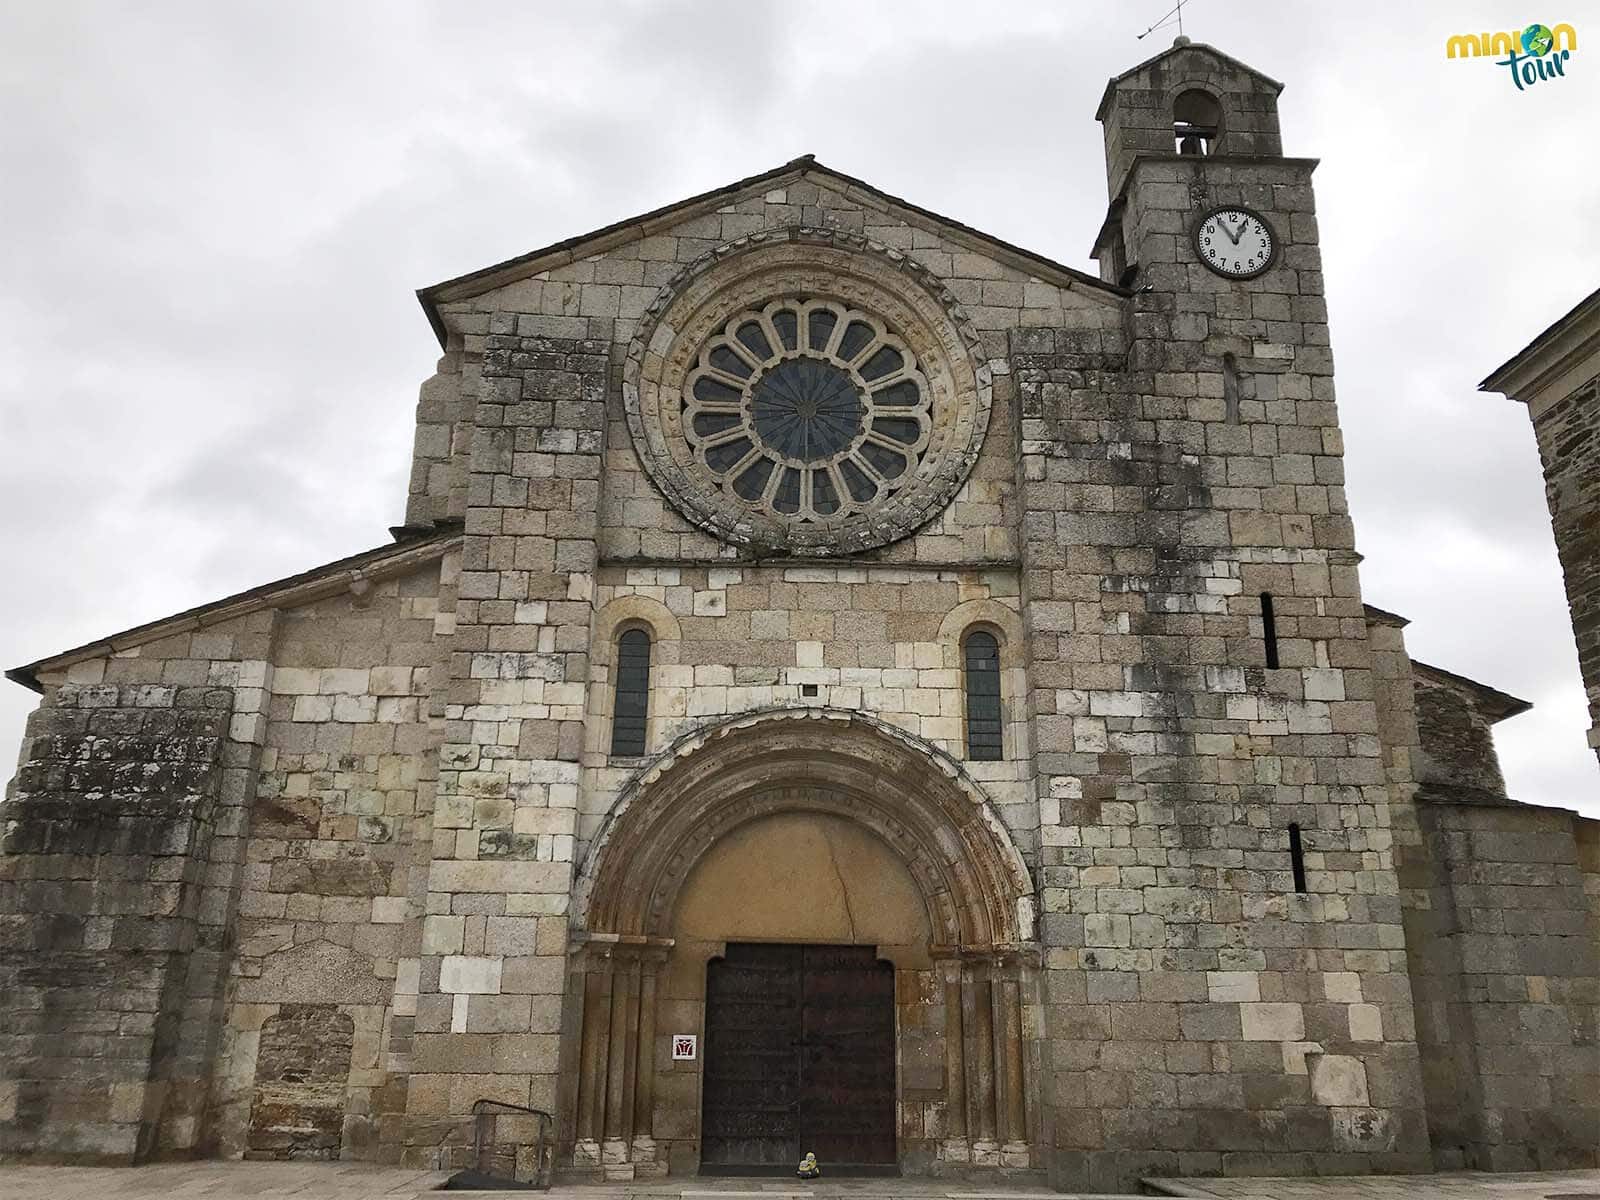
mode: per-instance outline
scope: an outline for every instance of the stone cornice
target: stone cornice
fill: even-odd
[[[1600,289],[1597,289],[1540,333],[1525,347],[1496,369],[1479,384],[1478,390],[1502,394],[1536,409],[1548,389],[1588,359],[1600,367]],[[1578,383],[1585,382],[1589,372]]]

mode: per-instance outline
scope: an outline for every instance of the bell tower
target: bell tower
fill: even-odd
[[[1208,202],[1225,203],[1235,200],[1226,184],[1241,170],[1257,185],[1248,200],[1272,208],[1275,186],[1308,186],[1313,161],[1283,159],[1276,100],[1284,85],[1212,47],[1179,36],[1170,49],[1109,81],[1095,117],[1103,124],[1109,200],[1108,214],[1092,251],[1107,282],[1183,290],[1184,274],[1158,269],[1192,261],[1180,251],[1191,230],[1187,219]]]
[[[1103,279],[1128,289],[1114,362],[1072,356],[1082,343],[1056,337],[1056,355],[1017,356],[1025,414],[1033,403],[1054,439],[1024,477],[1058,479],[1064,568],[1027,576],[1032,641],[1071,663],[1071,681],[1039,736],[1041,773],[1060,802],[1060,830],[1047,829],[1044,874],[1070,896],[1072,924],[1045,900],[1045,930],[1065,929],[1082,971],[1048,970],[1050,1003],[1105,1005],[1108,1038],[1073,1055],[1051,1082],[1055,1187],[1104,1191],[1186,1153],[1208,1170],[1300,1173],[1316,1162],[1366,1161],[1375,1170],[1424,1170],[1430,1163],[1395,847],[1415,836],[1409,761],[1381,740],[1378,703],[1398,656],[1368,629],[1348,511],[1309,160],[1284,157],[1276,107],[1281,84],[1212,47],[1180,38],[1171,48],[1109,81],[1096,116],[1104,127],[1109,207],[1093,251]],[[1116,1044],[1121,1037],[1161,1040],[1143,1020],[1156,1014],[1185,1046],[1164,1058]],[[1033,603],[1042,590],[1071,595],[1072,636],[1051,645],[1044,624],[1066,606]],[[1100,1034],[1073,1020],[1050,1029],[1063,1042]],[[1055,754],[1060,714],[1070,713],[1071,754]],[[1133,822],[1124,845],[1108,821]]]

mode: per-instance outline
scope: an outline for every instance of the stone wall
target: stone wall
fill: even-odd
[[[232,693],[225,688],[101,684],[62,687],[30,719],[22,763],[0,814],[5,830],[0,866],[0,1094],[0,1155],[37,1152],[75,1160],[129,1161],[153,1150],[168,1103],[199,1082],[185,1054],[195,1043],[182,1032],[190,990],[218,988],[197,923],[216,819]]]
[[[271,1023],[283,1021],[284,1005],[319,1003],[341,1005],[340,1020],[353,1024],[353,1038],[338,1085],[340,1111],[349,1115],[341,1134],[348,1153],[377,1153],[386,1120],[393,1127],[405,1108],[405,1082],[391,1072],[389,1055],[407,1041],[418,951],[422,903],[416,860],[433,850],[424,824],[433,797],[420,778],[438,740],[425,707],[435,664],[440,568],[433,565],[372,585],[358,595],[336,595],[282,611],[277,624],[264,731],[235,931],[234,976],[211,1116],[213,1142],[225,1152],[264,1149],[248,1127],[262,1076],[257,1057]]]
[[[1113,295],[1063,283],[951,232],[950,227],[897,210],[822,173],[792,179],[620,235],[599,251],[476,296],[439,304],[453,353],[425,388],[432,451],[418,457],[412,487],[427,478],[446,493],[412,496],[413,511],[464,517],[470,503],[463,487],[454,501],[448,484],[465,470],[472,433],[456,432],[454,474],[440,470],[434,454],[444,443],[434,388],[453,387],[460,397],[450,403],[468,427],[484,425],[475,415],[484,377],[484,353],[494,313],[506,314],[495,328],[547,337],[591,342],[588,352],[609,355],[605,450],[598,532],[601,559],[645,565],[722,559],[723,544],[690,523],[649,480],[635,450],[618,394],[622,356],[653,301],[689,267],[736,239],[797,226],[838,231],[913,260],[960,304],[996,373],[990,437],[956,501],[915,535],[873,553],[874,561],[940,563],[1007,562],[1015,557],[1011,386],[1006,377],[1006,332],[1020,323],[1102,331],[1120,340],[1120,306]]]
[[[1505,796],[1505,786],[1494,744],[1492,727],[1495,717],[1485,711],[1472,690],[1446,673],[1419,666],[1413,670],[1416,716],[1421,748],[1417,763],[1417,780],[1460,798]]]
[[[462,394],[460,336],[438,363],[436,373],[421,385],[416,412],[412,470],[408,490],[406,523],[416,529],[451,520],[459,520],[464,511],[466,480],[464,439],[470,435],[469,406]]]
[[[1600,506],[1600,376],[1573,387],[1567,395],[1530,410],[1545,476],[1547,500],[1564,579],[1581,670],[1588,697],[1591,724],[1589,742],[1600,754],[1600,524],[1594,517]]]
[[[1595,905],[1594,824],[1561,810],[1505,805],[1423,803],[1418,808],[1425,857],[1419,865],[1428,884],[1415,901],[1408,934],[1434,1159],[1439,1169],[1546,1170],[1595,1165],[1600,1158],[1600,929]]]
[[[1002,568],[961,570],[887,566],[685,566],[677,567],[605,567],[600,572],[585,734],[583,798],[578,832],[581,851],[640,762],[610,756],[616,635],[624,627],[646,627],[653,635],[647,754],[658,754],[682,736],[738,713],[784,706],[864,710],[962,760],[967,759],[961,638],[975,627],[993,632],[1001,644],[1004,758],[964,764],[985,785],[1019,845],[1031,852],[1037,841],[1038,812],[1031,795],[1031,730],[1022,704],[1024,652],[1016,572]]]
[[[1338,447],[1316,423],[1333,420],[1331,406],[1245,403],[1242,427],[1224,423],[1219,378],[1191,374],[1188,400],[1149,396],[1154,380],[1110,365],[1048,331],[1027,331],[1013,363],[1021,385],[1026,477],[1024,513],[1039,512],[1023,589],[1041,790],[1042,896],[1051,1064],[1045,1102],[1053,1106],[1053,1178],[1066,1186],[1120,1187],[1138,1173],[1317,1171],[1362,1162],[1402,1169],[1427,1162],[1398,899],[1389,853],[1388,808],[1363,610],[1352,563],[1338,553],[1349,528],[1293,509],[1336,488],[1271,484],[1294,455],[1249,459],[1258,438],[1306,450],[1305,479],[1318,478],[1314,450]],[[1278,597],[1279,670],[1261,664],[1260,592]],[[1286,845],[1288,821],[1305,830],[1310,894],[1294,894]],[[1181,438],[1193,454],[1234,449],[1186,473]],[[1162,439],[1115,449],[1121,429]],[[1078,496],[1105,496],[1089,513]]]
[[[437,594],[444,579],[441,543],[381,551],[367,568],[287,581],[304,598],[276,607],[252,596],[172,630],[138,631],[37,675],[46,692],[5,816],[17,823],[0,866],[5,936],[11,944],[62,948],[61,963],[6,961],[30,981],[6,993],[22,1005],[45,1003],[49,986],[64,995],[80,960],[90,995],[78,1048],[96,1054],[89,1030],[102,1034],[135,1026],[161,1017],[138,1061],[128,1056],[123,1078],[66,1064],[60,1070],[90,1081],[83,1095],[62,1084],[44,1106],[24,1047],[11,1057],[12,1079],[0,1085],[0,1111],[16,1111],[4,1148],[20,1155],[127,1158],[246,1150],[261,1030],[285,1005],[333,1003],[352,1027],[353,1064],[340,1079],[343,1152],[379,1156],[383,1132],[398,1146],[421,924],[423,873],[409,870],[417,854],[430,855],[434,727],[426,706],[436,663]],[[139,829],[173,826],[169,840],[139,834],[121,855],[85,860],[61,831],[76,828],[62,813],[63,797]],[[203,803],[189,817],[166,757],[188,770],[199,761],[169,726],[201,718],[217,727]],[[134,782],[119,792],[72,792],[101,761]],[[32,1013],[14,1021],[17,1037],[62,1027]],[[128,999],[113,982],[121,971],[156,998]],[[162,959],[139,941],[181,947],[183,952]]]

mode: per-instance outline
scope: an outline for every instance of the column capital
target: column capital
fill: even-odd
[[[937,965],[950,964],[966,968],[986,968],[990,970],[1015,970],[1025,967],[1038,966],[1041,960],[1041,949],[1036,943],[1010,943],[984,946],[962,945],[934,945],[929,948],[930,955]]]
[[[603,970],[621,965],[642,964],[648,967],[660,967],[675,944],[675,939],[645,935],[622,935],[575,931],[569,935],[568,955],[572,964],[586,970]]]

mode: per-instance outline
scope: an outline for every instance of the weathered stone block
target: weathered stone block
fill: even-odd
[[[1347,1107],[1366,1106],[1369,1101],[1365,1066],[1359,1058],[1333,1054],[1308,1054],[1306,1057],[1313,1099],[1318,1103],[1332,1107]]]
[[[1305,1038],[1305,1024],[1302,1006],[1297,1003],[1244,1003],[1239,1006],[1243,1039],[1248,1040],[1299,1041]]]
[[[491,994],[498,993],[501,987],[502,960],[497,957],[447,955],[442,960],[440,968],[440,987],[443,992]]]

